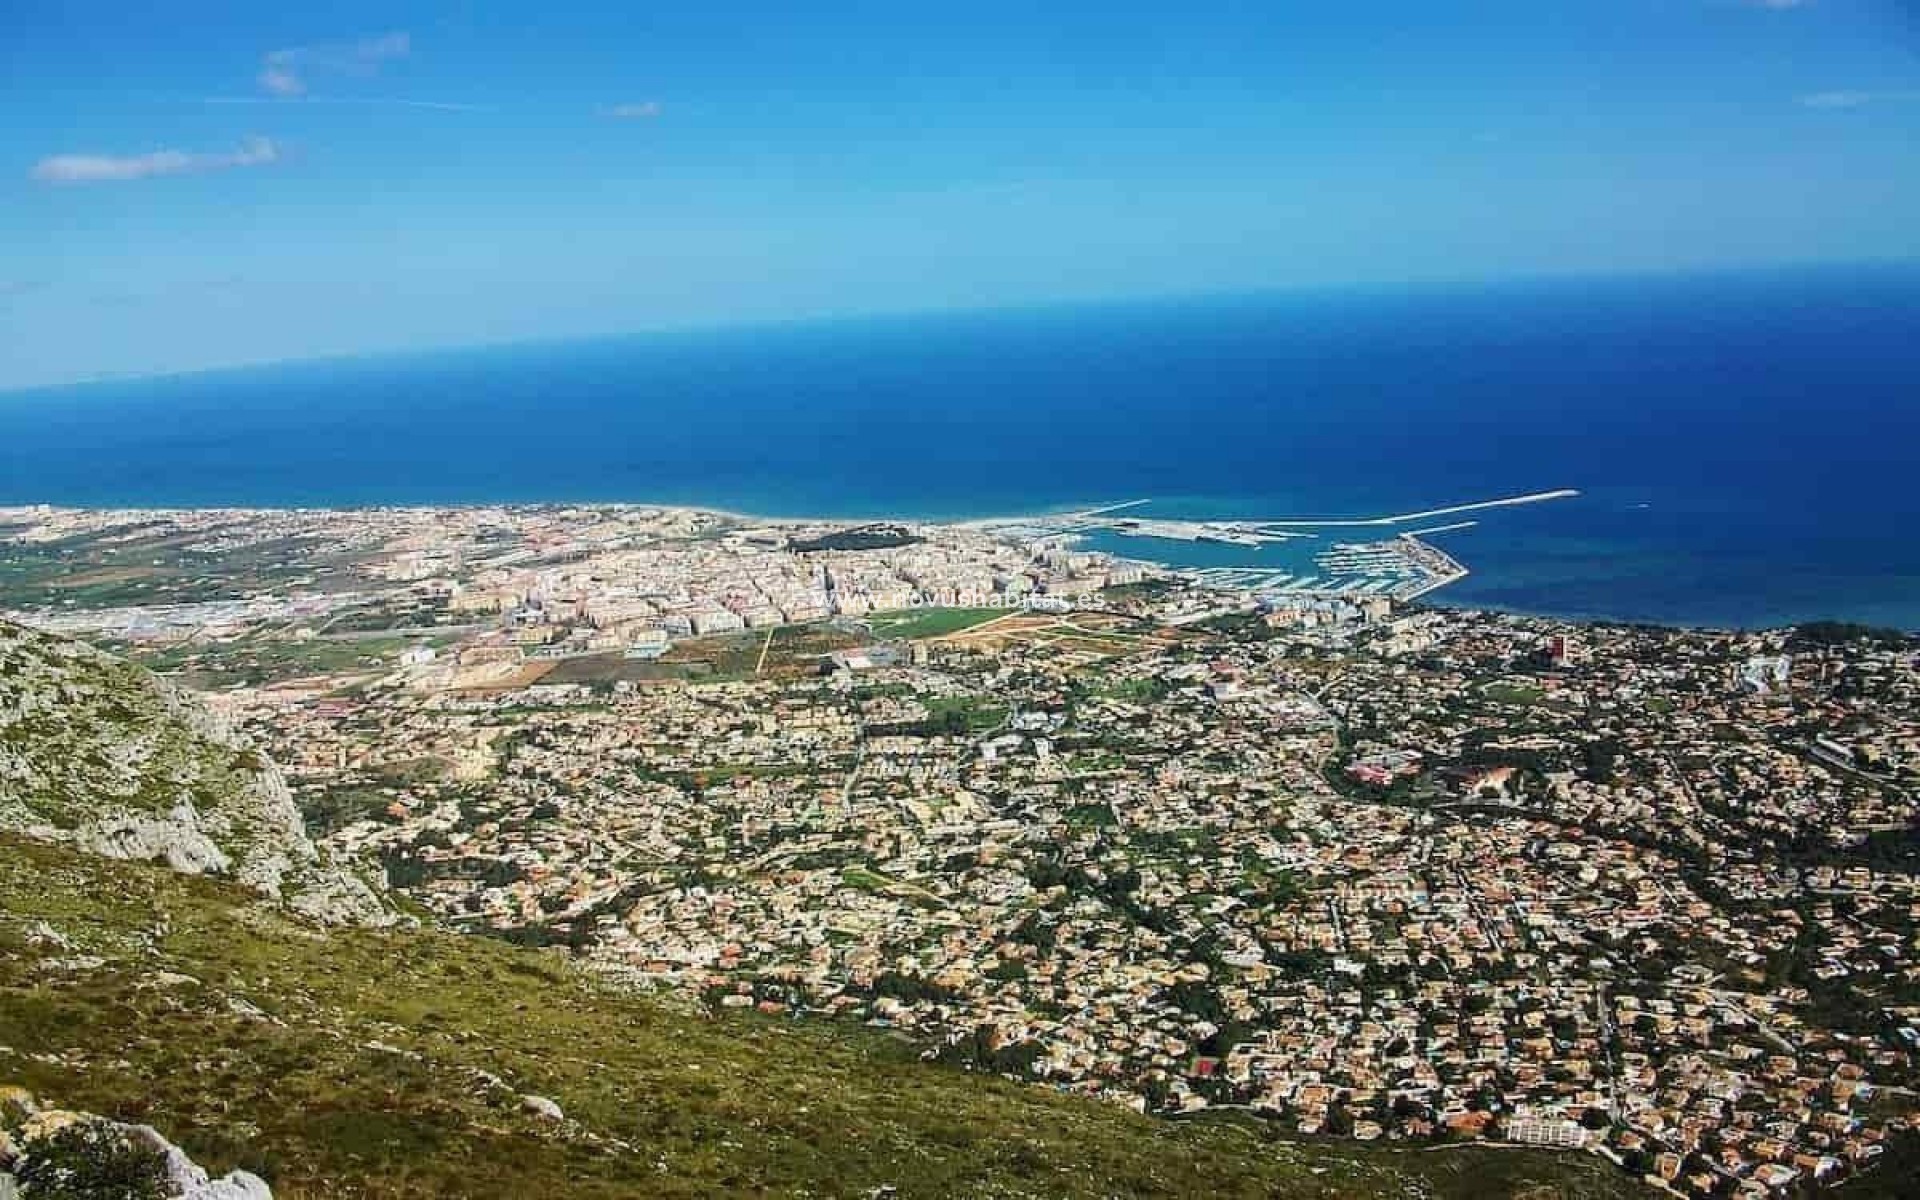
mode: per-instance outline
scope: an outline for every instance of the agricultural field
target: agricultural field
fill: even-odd
[[[877,639],[926,639],[943,637],[1007,616],[1016,611],[1003,608],[952,608],[926,607],[870,614],[865,620]]]

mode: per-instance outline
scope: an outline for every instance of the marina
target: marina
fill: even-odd
[[[1290,518],[1247,520],[1190,520],[1141,516],[1134,511],[1152,502],[1143,498],[1059,515],[980,523],[1018,537],[1062,537],[1073,543],[1101,545],[1117,538],[1236,549],[1256,553],[1270,552],[1287,561],[1261,565],[1241,563],[1196,564],[1189,558],[1207,556],[1171,546],[1159,563],[1202,585],[1298,599],[1352,599],[1377,597],[1409,602],[1468,576],[1467,567],[1425,538],[1475,528],[1480,522],[1472,518],[1401,531],[1377,540],[1321,543],[1320,529],[1380,530],[1445,517],[1562,499],[1579,495],[1574,489],[1557,489],[1382,516],[1339,518]],[[1158,556],[1150,552],[1131,556],[1154,562]]]
[[[1339,544],[1313,558],[1317,573],[1294,574],[1290,572],[1244,567],[1201,567],[1178,571],[1180,575],[1206,586],[1248,591],[1263,595],[1319,599],[1383,597],[1404,603],[1465,577],[1467,569],[1448,554],[1408,533],[1377,543]]]

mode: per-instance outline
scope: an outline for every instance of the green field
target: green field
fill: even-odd
[[[157,673],[179,676],[188,685],[205,689],[236,684],[257,685],[319,675],[374,673],[395,670],[400,652],[416,644],[444,645],[446,636],[414,637],[368,636],[295,640],[278,631],[268,631],[229,642],[175,646],[153,651],[131,650],[128,657]]]
[[[1006,722],[1010,709],[1004,704],[988,697],[966,696],[930,697],[922,699],[930,722],[955,734],[987,732],[998,728]]]
[[[866,619],[874,635],[881,638],[916,639],[946,636],[975,626],[1015,611],[1003,608],[916,608],[873,614]]]
[[[1489,683],[1480,688],[1480,694],[1486,699],[1495,703],[1519,706],[1528,706],[1542,702],[1545,696],[1544,688],[1528,684],[1500,683]]]

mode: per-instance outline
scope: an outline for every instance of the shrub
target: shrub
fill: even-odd
[[[165,1154],[160,1148],[129,1139],[119,1128],[101,1121],[82,1121],[32,1141],[16,1170],[23,1200],[164,1200],[170,1193]]]

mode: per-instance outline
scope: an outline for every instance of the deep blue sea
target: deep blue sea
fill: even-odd
[[[1034,512],[1151,496],[1147,515],[1266,518],[1379,514],[1568,486],[1581,498],[1480,514],[1479,526],[1437,539],[1474,571],[1439,601],[1575,616],[1750,627],[1826,616],[1920,629],[1920,269],[1876,268],[1303,293],[992,313],[867,319],[288,365],[0,395],[0,501],[96,505],[349,505],[414,502],[621,500],[699,504],[777,515],[960,517]],[[1261,561],[1229,548],[1180,546],[1193,564]]]

